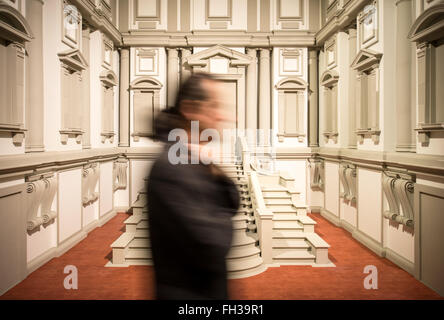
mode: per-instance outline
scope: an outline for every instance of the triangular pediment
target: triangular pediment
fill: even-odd
[[[352,68],[359,71],[364,71],[372,68],[373,66],[374,65],[379,64],[382,54],[369,49],[361,49],[353,61],[351,65],[351,69]]]
[[[206,66],[211,58],[216,57],[222,57],[230,60],[230,66],[245,66],[251,63],[253,59],[249,56],[221,45],[217,45],[210,48],[204,50],[195,54],[191,55],[186,58],[186,62],[191,66]]]
[[[444,4],[439,4],[429,8],[422,13],[416,20],[412,26],[409,33],[408,38],[413,41],[420,42],[429,42],[444,38]]]
[[[81,71],[87,68],[88,64],[81,52],[77,49],[72,49],[68,50],[58,54],[60,61],[76,71]]]

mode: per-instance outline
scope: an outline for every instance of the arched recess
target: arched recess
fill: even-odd
[[[430,7],[419,16],[413,24],[409,33],[409,38],[413,41],[417,43],[417,113],[418,117],[416,130],[418,134],[418,139],[424,147],[428,145],[432,132],[444,132],[444,91],[439,89],[444,88],[444,81],[442,76],[444,72],[444,4],[442,3]]]
[[[306,136],[305,131],[305,125],[306,91],[308,84],[303,79],[296,77],[288,77],[279,81],[275,86],[275,87],[278,92],[278,135],[279,142],[283,142],[284,137],[297,137],[299,142],[302,142],[304,137]]]
[[[20,12],[8,5],[0,3],[0,69],[3,76],[0,79],[0,105],[2,109],[0,113],[0,131],[12,133],[12,142],[16,145],[21,145],[23,141],[25,132],[24,121],[24,105],[25,87],[24,83],[25,65],[25,43],[32,40],[33,35],[29,26],[26,20]]]
[[[154,132],[154,121],[160,109],[160,102],[159,93],[163,85],[157,79],[147,76],[143,76],[135,79],[130,85],[130,90],[132,91],[133,111],[133,130],[132,135],[135,142],[139,141],[140,137],[151,137]]]
[[[33,37],[30,27],[26,20],[21,13],[12,7],[8,5],[4,4],[0,4],[0,38],[6,40],[10,42],[15,42],[24,43],[31,40]]]
[[[102,128],[101,132],[102,142],[103,144],[107,138],[110,139],[110,142],[113,143],[115,133],[114,128],[114,88],[118,82],[116,74],[110,70],[106,70],[101,72],[99,76],[102,86]]]
[[[337,126],[337,108],[338,90],[338,86],[339,76],[337,72],[333,70],[326,70],[322,75],[320,79],[324,94],[324,131],[323,129],[324,141],[327,143],[331,138],[337,144],[338,131]]]

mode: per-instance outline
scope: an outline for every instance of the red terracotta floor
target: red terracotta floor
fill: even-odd
[[[317,222],[316,232],[331,245],[329,252],[330,260],[337,266],[332,268],[315,268],[308,266],[285,266],[269,269],[263,273],[249,278],[229,280],[230,298],[235,299],[444,299],[436,293],[415,279],[409,274],[386,259],[382,259],[352,238],[348,232],[331,224],[317,213],[309,215]],[[129,215],[120,213],[102,227],[95,229],[85,239],[59,258],[55,258],[31,274],[26,279],[3,295],[0,299],[154,299],[153,280],[153,269],[149,266],[134,266],[126,268],[114,268],[104,267],[111,257],[110,245],[123,231],[123,222]],[[73,265],[78,268],[78,290],[64,290],[63,282],[66,275],[63,271],[66,265]],[[375,265],[378,271],[378,290],[366,290],[363,285],[364,278],[368,275],[363,272],[365,265]]]

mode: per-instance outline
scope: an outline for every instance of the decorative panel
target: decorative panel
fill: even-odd
[[[139,141],[139,137],[148,137],[152,136],[154,127],[154,120],[157,114],[160,109],[159,92],[163,85],[159,81],[151,77],[145,76],[137,78],[131,83],[130,88],[133,92],[133,109],[134,117],[133,131],[132,135],[135,141]]]
[[[303,24],[304,0],[276,0],[276,6],[277,4],[276,13],[276,22],[280,24],[282,29],[299,29],[302,22]]]
[[[158,75],[158,68],[159,54],[158,49],[149,49],[139,48],[135,50],[135,76],[148,75]]]
[[[72,49],[58,54],[61,64],[61,101],[62,127],[60,131],[61,137],[61,142],[66,144],[69,136],[75,136],[77,144],[81,142],[83,133],[82,128],[82,107],[79,103],[82,92],[82,71],[86,69],[89,66],[81,53],[78,49]]]
[[[102,57],[102,66],[108,69],[111,69],[112,67],[113,46],[113,42],[105,35],[103,33]]]
[[[206,5],[206,22],[209,22],[210,29],[227,29],[228,23],[232,23],[232,0],[206,0],[205,7]]]
[[[284,139],[284,137],[297,137],[300,143],[305,136],[305,94],[307,86],[306,82],[300,78],[296,77],[289,77],[282,80],[276,84],[276,89],[278,90],[279,100],[278,114],[279,116],[278,138],[281,143]]]
[[[331,39],[325,42],[324,47],[325,54],[326,60],[326,64],[328,68],[332,68],[336,67],[337,63],[337,54],[336,39],[337,38],[333,37]]]
[[[377,6],[377,2],[375,1],[371,4],[366,6],[362,12],[358,16],[358,20],[359,38],[360,48],[367,48],[377,42],[378,42],[378,24],[377,17],[378,19]]]
[[[361,49],[353,61],[351,67],[358,72],[357,76],[358,88],[356,92],[357,112],[357,133],[359,142],[362,144],[365,136],[370,136],[375,144],[379,143],[380,130],[379,129],[379,64],[382,54],[373,51],[368,49]]]
[[[147,0],[132,0],[132,5],[131,5],[133,13],[133,24],[137,25],[138,29],[156,29],[158,25],[161,21],[161,1],[159,0],[145,1]]]
[[[64,0],[62,8],[62,42],[72,48],[79,48],[81,36],[82,17],[80,13],[77,8],[68,1]]]
[[[303,58],[303,54],[302,50],[298,49],[293,49],[288,48],[280,50],[279,65],[279,76],[293,75],[303,77],[303,70],[302,66]]]

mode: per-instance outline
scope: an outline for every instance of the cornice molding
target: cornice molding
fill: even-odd
[[[173,33],[158,31],[133,30],[122,34],[123,42],[123,46],[153,46],[176,47],[211,46],[218,45],[252,47],[256,48],[261,47],[288,46],[305,46],[312,47],[315,43],[314,33],[306,31],[278,31],[263,33],[258,32],[252,33],[244,31],[231,30],[229,31],[215,31],[211,30],[205,31],[195,31],[187,33]]]
[[[115,26],[105,15],[103,11],[97,9],[97,7],[91,1],[85,0],[71,0],[71,3],[76,6],[81,13],[83,18],[94,28],[98,29],[108,36],[113,42],[115,46],[122,46],[122,37],[120,32]]]
[[[315,34],[316,42],[316,46],[322,46],[327,39],[332,35],[338,31],[347,28],[356,18],[358,14],[365,6],[374,0],[351,0],[341,9],[337,11],[323,27]]]

